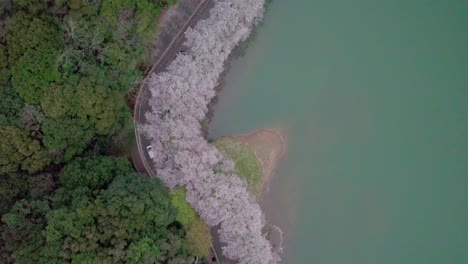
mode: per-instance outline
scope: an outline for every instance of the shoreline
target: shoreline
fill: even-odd
[[[287,150],[287,139],[284,129],[278,128],[261,128],[245,134],[239,134],[227,136],[224,138],[229,138],[242,143],[245,145],[254,153],[262,168],[261,187],[261,196],[263,196],[264,190],[269,184],[278,166],[279,161],[283,158]]]
[[[225,173],[232,173],[230,165],[228,171],[217,171],[215,166],[225,161],[215,148],[209,145],[200,128],[200,123],[206,120],[207,107],[215,93],[214,89],[220,74],[224,71],[223,65],[233,48],[248,37],[252,29],[263,17],[263,0],[242,2],[228,0],[214,4],[207,19],[201,20],[192,28],[187,28],[184,35],[178,34],[177,41],[185,37],[184,43],[171,42],[171,51],[177,51],[184,47],[191,56],[175,56],[174,60],[166,60],[168,56],[164,57],[162,62],[167,64],[166,71],[157,76],[150,77],[145,87],[149,87],[150,95],[145,105],[150,110],[143,113],[139,107],[137,114],[145,113],[138,131],[145,135],[146,144],[139,144],[139,150],[143,146],[152,144],[155,151],[161,150],[160,154],[151,158],[154,165],[150,170],[159,170],[159,177],[167,187],[189,185],[187,200],[205,222],[212,227],[219,226],[218,234],[220,242],[227,244],[223,248],[223,256],[244,263],[278,263],[279,256],[273,251],[270,243],[263,235],[264,219],[257,202],[248,195],[242,182],[224,177],[220,181],[216,176],[229,176]],[[272,173],[272,165],[264,166],[266,176]],[[258,163],[257,183],[261,183],[261,169]],[[207,188],[211,188],[212,195],[216,192],[216,199],[212,199]],[[182,158],[173,153],[179,153],[189,155]],[[238,232],[232,232],[232,228],[243,228]],[[282,149],[282,140],[278,147],[280,154]],[[196,165],[197,175],[191,173]],[[163,115],[169,108],[171,115]],[[272,164],[272,159],[261,159]],[[175,144],[168,140],[175,137]],[[255,156],[251,153],[251,160],[256,160]],[[141,97],[143,93],[139,93],[137,99]],[[213,37],[212,32],[219,33]],[[231,191],[237,190],[234,196]],[[188,24],[184,23],[184,31]],[[230,188],[224,188],[227,183]],[[196,93],[191,97],[190,92]],[[216,47],[207,49],[203,47]],[[195,69],[198,74],[193,74]],[[211,0],[205,0],[206,4]],[[166,49],[165,55],[169,54]]]
[[[244,145],[255,154],[255,156],[261,165],[262,171],[260,189],[258,194],[252,193],[262,205],[262,207],[268,206],[268,201],[266,204],[261,200],[268,198],[266,195],[268,188],[269,190],[270,183],[278,167],[279,163],[284,157],[287,151],[287,136],[284,128],[261,128],[245,134],[239,134],[227,136],[221,138],[226,138],[231,139]],[[277,253],[281,256],[284,250],[285,236],[285,231],[281,228],[273,224],[267,223],[268,229],[267,233],[268,239]],[[265,212],[266,208],[261,209]]]

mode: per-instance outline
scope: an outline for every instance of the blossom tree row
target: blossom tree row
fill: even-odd
[[[264,13],[264,0],[218,0],[210,11],[209,18],[201,21],[194,27],[185,32],[187,52],[177,56],[164,72],[151,76],[148,82],[152,95],[150,99],[151,111],[146,114],[147,122],[139,126],[140,131],[151,140],[153,148],[159,154],[152,160],[159,176],[168,187],[187,186],[187,200],[191,205],[209,225],[219,227],[219,235],[221,242],[226,243],[222,250],[225,256],[242,264],[264,264],[277,263],[280,257],[274,253],[270,243],[262,232],[265,225],[265,220],[260,207],[246,188],[246,183],[234,173],[234,162],[225,157],[203,137],[200,122],[205,119],[210,101],[215,95],[215,89],[227,59],[233,48],[248,37],[252,28],[258,23]]]

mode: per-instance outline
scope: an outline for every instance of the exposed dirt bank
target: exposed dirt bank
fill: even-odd
[[[286,133],[284,129],[274,128],[269,129],[259,129],[247,134],[229,136],[228,138],[235,140],[244,144],[254,153],[262,168],[262,178],[260,194],[256,193],[254,194],[264,198],[265,191],[269,188],[269,184],[278,166],[279,161],[283,158],[287,150]],[[268,224],[267,227],[268,230],[267,235],[272,244],[275,251],[282,255],[284,244],[284,231],[280,228],[274,225]],[[262,201],[266,204],[262,206],[267,206],[273,201]]]
[[[264,190],[270,181],[277,167],[279,162],[286,152],[287,147],[286,136],[284,130],[276,128],[272,128],[270,129],[259,129],[247,134],[229,136],[229,138],[240,141],[245,144],[254,152],[262,167],[262,189]]]

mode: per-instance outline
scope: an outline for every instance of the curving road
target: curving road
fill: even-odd
[[[138,151],[140,158],[147,173],[152,177],[156,177],[156,171],[146,150],[146,146],[151,144],[150,140],[143,135],[140,135],[138,131],[138,125],[146,122],[145,113],[151,110],[149,103],[149,99],[151,98],[151,93],[147,84],[147,80],[151,74],[164,71],[180,50],[184,50],[183,44],[185,40],[185,31],[190,27],[196,24],[196,22],[205,18],[209,17],[209,11],[214,4],[214,0],[201,0],[191,16],[188,19],[156,63],[152,67],[146,76],[141,82],[135,102],[133,117],[135,128],[135,133]],[[215,257],[217,263],[221,263],[218,261],[225,259],[216,252],[221,250],[221,244],[215,238],[214,246],[212,243],[212,252]]]
[[[213,0],[202,0],[169,45],[160,58],[153,66],[141,83],[139,89],[139,91],[135,103],[133,118],[135,126],[135,132],[138,151],[142,162],[148,174],[152,177],[156,177],[156,169],[151,164],[151,160],[146,150],[146,146],[151,145],[150,140],[143,135],[140,135],[138,131],[138,125],[146,122],[145,113],[151,110],[149,103],[151,96],[147,83],[147,80],[151,74],[163,71],[170,63],[176,55],[178,51],[183,50],[183,44],[185,40],[185,31],[199,20],[208,17],[210,8],[214,5]]]

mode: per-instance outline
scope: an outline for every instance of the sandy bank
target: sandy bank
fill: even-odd
[[[262,173],[261,183],[258,190],[254,191],[253,195],[257,195],[257,199],[265,198],[263,195],[268,187],[274,173],[278,166],[279,161],[283,158],[287,150],[286,132],[283,129],[275,128],[269,129],[259,129],[247,134],[234,135],[226,137],[228,138],[246,145],[249,150],[253,152],[261,165]],[[268,230],[267,235],[274,248],[274,250],[280,254],[283,252],[284,242],[284,231],[275,225],[268,224]],[[267,206],[273,201],[267,201],[263,206]],[[248,191],[253,191],[250,187]]]
[[[279,162],[286,152],[287,146],[285,133],[282,129],[274,128],[269,129],[259,129],[247,134],[235,135],[227,137],[241,142],[248,146],[250,150],[252,150],[260,163],[262,168],[262,189],[264,189],[268,184]]]

